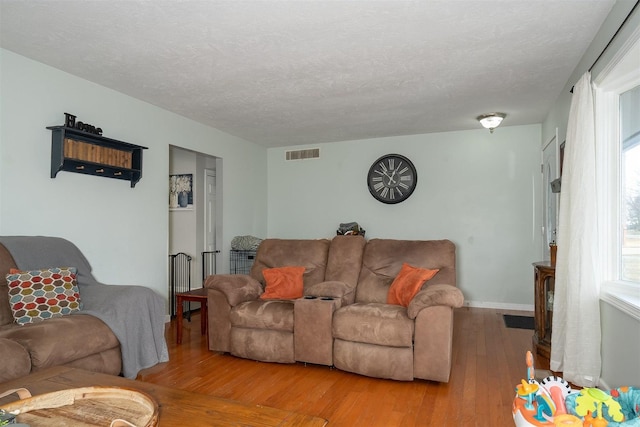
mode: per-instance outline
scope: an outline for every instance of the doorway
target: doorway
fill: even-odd
[[[204,275],[207,270],[215,270],[217,263],[221,261],[215,256],[205,259],[205,252],[215,252],[220,246],[222,239],[220,230],[221,216],[221,192],[218,187],[221,183],[216,178],[221,167],[221,158],[175,146],[170,146],[169,165],[169,177],[188,177],[192,183],[191,196],[186,207],[169,204],[169,255],[183,253],[191,257],[191,264],[189,270],[190,289],[202,288]]]

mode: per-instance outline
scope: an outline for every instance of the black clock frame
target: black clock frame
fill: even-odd
[[[397,154],[386,154],[377,159],[370,167],[367,176],[367,186],[372,196],[379,201],[386,204],[396,204],[404,201],[412,195],[417,185],[418,176],[417,171],[413,163],[405,156]],[[376,170],[380,163],[386,161],[391,158],[398,159],[405,163],[410,170],[413,178],[408,189],[405,193],[400,193],[400,197],[391,199],[390,198],[382,197],[381,191],[376,190],[376,184],[382,183],[387,188],[391,188],[395,189],[398,186],[389,186],[384,184],[384,180],[374,184],[373,178],[376,176]]]

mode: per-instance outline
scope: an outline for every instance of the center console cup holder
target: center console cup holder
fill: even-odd
[[[319,297],[310,295],[306,295],[302,297],[304,298],[302,299],[312,300],[316,299],[326,301],[334,300],[336,298],[327,296],[321,297]]]

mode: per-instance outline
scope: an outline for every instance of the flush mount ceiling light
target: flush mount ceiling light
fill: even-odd
[[[481,124],[484,128],[489,129],[492,134],[494,129],[498,127],[502,121],[506,117],[506,113],[487,113],[489,114],[484,114],[477,117],[477,119]]]

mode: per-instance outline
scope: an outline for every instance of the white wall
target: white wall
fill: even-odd
[[[492,134],[482,128],[477,130],[339,142],[286,148],[293,149],[320,147],[320,158],[286,162],[283,148],[268,149],[268,223],[269,237],[300,238],[332,237],[340,222],[357,221],[366,231],[366,238],[429,239],[451,239],[457,246],[458,281],[468,303],[479,306],[533,308],[533,263],[541,258],[541,202],[540,189],[541,137],[539,125],[512,127],[500,127]],[[388,205],[378,202],[369,194],[366,184],[366,175],[371,164],[379,157],[390,152],[407,156],[417,168],[418,178],[417,188],[410,198],[400,204]]]
[[[592,80],[599,74],[632,30],[638,26],[637,17],[634,23],[630,21],[610,45],[612,46],[606,47],[635,4],[637,0],[617,0],[595,37],[571,75],[562,91],[542,124],[542,131],[543,141],[549,141],[555,134],[555,129],[558,128],[559,142],[561,143],[566,140],[566,134],[569,112],[572,96],[571,89],[583,74],[592,67]],[[603,55],[599,57],[607,47]]]
[[[167,292],[168,233],[169,226],[168,197],[169,145],[174,145],[222,158],[224,169],[220,178],[223,188],[223,255],[227,266],[230,241],[234,235],[245,234],[266,235],[266,149],[122,94],[4,50],[0,50],[0,235],[47,235],[64,237],[75,243],[92,263],[95,278],[106,283],[145,285],[166,296]],[[46,126],[63,124],[64,112],[75,114],[79,120],[101,127],[107,137],[149,147],[143,154],[143,177],[133,190],[126,181],[63,172],[54,179],[50,178],[50,159],[51,133]]]
[[[601,382],[608,388],[627,386],[640,387],[640,368],[638,364],[638,354],[640,354],[640,322],[636,319],[604,301],[600,302],[602,333],[602,348],[601,352],[602,364]]]

